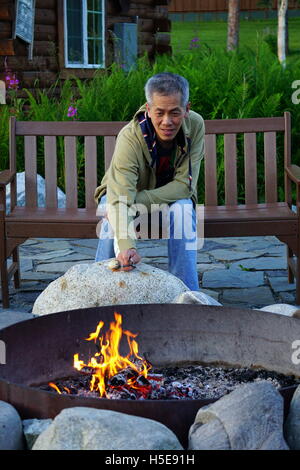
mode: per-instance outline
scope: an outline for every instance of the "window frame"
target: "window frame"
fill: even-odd
[[[103,60],[101,64],[88,64],[88,44],[87,23],[87,19],[88,11],[94,11],[87,9],[87,0],[82,0],[82,23],[83,45],[83,59],[84,59],[82,63],[68,63],[68,39],[67,16],[67,0],[63,0],[64,22],[64,67],[67,69],[103,69],[106,67],[105,44],[106,37],[105,30],[105,0],[100,0],[101,4],[102,12],[102,54]]]

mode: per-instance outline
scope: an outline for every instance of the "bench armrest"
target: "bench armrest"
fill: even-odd
[[[6,186],[15,178],[16,174],[17,173],[10,170],[2,170],[4,171],[0,171],[0,187],[2,187],[2,188]]]
[[[298,185],[300,185],[300,167],[296,165],[293,164],[285,168],[285,171],[290,180],[297,184]]]

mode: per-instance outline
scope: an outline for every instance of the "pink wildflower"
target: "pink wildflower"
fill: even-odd
[[[76,116],[77,112],[77,108],[75,108],[75,107],[71,105],[68,109],[67,117],[68,115],[68,117],[72,117]]]

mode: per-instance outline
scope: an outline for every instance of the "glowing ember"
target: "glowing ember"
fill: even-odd
[[[104,325],[103,321],[100,321],[95,332],[91,333],[87,341],[94,341],[97,347],[98,351],[94,356],[90,358],[87,364],[79,358],[78,354],[74,354],[74,368],[85,373],[92,373],[92,378],[90,384],[90,391],[98,391],[101,397],[108,397],[107,392],[108,387],[113,388],[118,387],[122,382],[122,387],[137,389],[144,395],[147,391],[149,384],[147,380],[148,371],[152,366],[144,359],[138,355],[138,345],[134,338],[138,335],[122,329],[122,316],[115,312],[115,321],[110,323],[110,328],[105,334],[100,336],[101,331]],[[126,335],[129,348],[129,354],[125,357],[120,355],[119,348],[123,334]],[[55,384],[49,383],[57,392],[62,393]],[[119,372],[122,372],[122,377],[118,378]]]

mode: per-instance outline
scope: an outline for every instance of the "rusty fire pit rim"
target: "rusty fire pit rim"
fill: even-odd
[[[146,303],[144,304],[129,304],[105,305],[90,307],[83,307],[75,309],[61,311],[43,315],[34,315],[34,317],[19,321],[20,322],[13,323],[0,329],[0,336],[2,332],[8,331],[8,329],[21,327],[25,323],[36,321],[34,320],[46,321],[47,317],[55,318],[63,314],[70,315],[85,311],[93,311],[96,309],[112,309],[131,308],[135,309],[144,307],[145,308],[158,307],[162,308],[165,306],[176,306],[176,308],[182,309],[186,308],[192,310],[204,310],[211,311],[223,309],[225,315],[229,314],[233,311],[239,312],[239,314],[245,315],[251,313],[269,317],[274,317],[274,315],[283,321],[290,322],[300,321],[300,318],[296,317],[292,317],[274,312],[264,311],[257,309],[253,309],[245,307],[235,306],[212,305],[196,304],[159,303]]]

